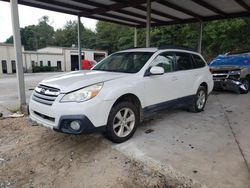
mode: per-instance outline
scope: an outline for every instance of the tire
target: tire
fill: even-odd
[[[139,123],[139,111],[136,107],[135,105],[130,102],[120,102],[112,108],[109,115],[108,120],[106,131],[106,137],[110,140],[115,143],[121,143],[126,141],[132,137]],[[124,114],[127,113],[127,116]]]
[[[249,80],[247,79],[243,79],[241,80],[242,84],[240,87],[240,93],[243,94],[247,94],[249,91]]]
[[[203,86],[199,86],[199,87],[195,96],[192,101],[191,108],[190,106],[189,111],[197,113],[198,112],[200,112],[204,110],[206,104],[207,98],[207,89]]]

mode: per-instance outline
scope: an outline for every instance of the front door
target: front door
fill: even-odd
[[[179,89],[179,81],[175,75],[174,68],[175,56],[173,52],[165,52],[160,54],[155,58],[150,66],[150,67],[155,66],[159,66],[164,68],[165,73],[162,75],[156,75],[146,76],[144,77],[145,93],[145,106],[148,108],[154,107],[158,108],[165,107],[174,99],[178,98],[180,96]]]

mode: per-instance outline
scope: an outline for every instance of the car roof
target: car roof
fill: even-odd
[[[133,48],[131,49],[130,49],[119,51],[120,52],[154,52],[158,51],[158,48]]]
[[[200,55],[199,53],[191,49],[176,47],[171,48],[169,47],[164,48],[164,47],[157,48],[155,47],[152,47],[148,48],[136,48],[128,49],[116,52],[118,53],[123,52],[150,52],[154,53],[158,51],[175,51],[184,52]]]

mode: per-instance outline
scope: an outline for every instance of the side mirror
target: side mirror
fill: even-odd
[[[150,71],[150,75],[163,75],[165,71],[164,70],[162,67],[157,66],[153,66],[152,68],[151,66],[149,73]]]

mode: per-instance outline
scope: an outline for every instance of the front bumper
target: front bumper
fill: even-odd
[[[96,98],[82,103],[73,103],[75,102],[67,103],[61,103],[60,100],[62,96],[58,96],[58,97],[51,106],[45,105],[31,99],[29,103],[29,118],[32,122],[54,130],[60,132],[73,134],[92,133],[90,132],[103,131],[107,123],[107,119],[111,108],[113,104],[113,101],[104,101],[100,99]],[[70,123],[75,120],[80,122],[81,128],[79,131],[75,131],[69,127]]]
[[[58,127],[52,127],[53,130],[58,132],[70,134],[81,134],[86,133],[101,132],[105,131],[105,126],[95,127],[91,121],[86,116],[82,115],[71,115],[67,116],[63,116],[60,118],[59,125]],[[72,121],[76,121],[79,122],[80,126],[79,130],[75,130],[73,129],[69,126]],[[33,118],[29,118],[29,120],[32,124],[35,123],[40,123],[36,121],[35,122],[31,119]]]
[[[229,79],[225,78],[227,79],[214,79],[214,90],[218,90],[220,89],[225,90],[234,91],[238,93],[240,93],[240,87],[242,86],[242,82],[238,80]]]

